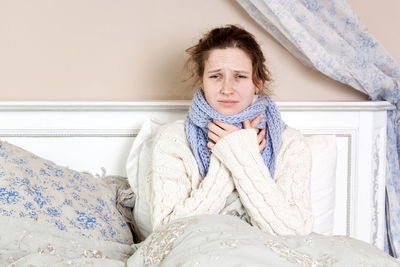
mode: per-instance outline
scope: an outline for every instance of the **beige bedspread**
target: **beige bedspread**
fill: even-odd
[[[292,236],[284,237],[272,236],[262,232],[233,216],[215,215],[204,215],[176,220],[162,227],[151,235],[143,243],[131,246],[113,242],[98,241],[48,228],[41,225],[24,223],[20,220],[6,217],[0,217],[0,266],[136,266],[205,266],[209,267],[236,266],[400,266],[399,262],[378,249],[363,242],[341,236],[328,237],[316,234],[299,237]]]

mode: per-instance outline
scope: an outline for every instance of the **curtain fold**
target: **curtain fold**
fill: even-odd
[[[345,0],[236,0],[247,12],[250,16],[285,47],[292,54],[305,65],[368,95],[371,100],[385,100],[396,106],[396,110],[388,111],[387,136],[388,136],[386,186],[388,204],[386,208],[388,230],[385,246],[387,252],[392,251],[393,256],[400,255],[400,172],[399,168],[400,134],[399,128],[400,118],[400,66],[383,47],[369,32]]]

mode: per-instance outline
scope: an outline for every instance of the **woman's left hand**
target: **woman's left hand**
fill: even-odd
[[[265,132],[266,134],[266,128],[259,130],[257,127],[261,120],[263,116],[264,115],[260,114],[252,121],[247,120],[243,122],[243,128],[245,129],[249,129],[253,128],[256,129],[257,133],[257,140],[259,144],[259,151],[261,152],[265,149],[266,145]]]
[[[217,120],[214,120],[208,124],[208,130],[209,128],[208,137],[213,141],[211,141],[207,143],[207,148],[212,149],[217,142],[224,137],[233,132],[240,130],[241,129],[232,124],[225,123]]]

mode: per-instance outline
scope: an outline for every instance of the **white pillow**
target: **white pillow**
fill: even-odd
[[[139,241],[143,240],[153,231],[152,227],[149,200],[150,198],[148,184],[144,179],[148,179],[148,171],[150,170],[151,154],[151,150],[154,136],[163,123],[157,121],[149,118],[143,125],[135,139],[126,163],[126,170],[129,183],[133,191],[136,195],[135,207],[133,212],[136,229]]]
[[[311,189],[312,212],[314,217],[313,232],[329,235],[332,234],[334,221],[336,165],[336,139],[335,135],[313,135],[305,138],[311,150],[312,154]],[[136,195],[136,201],[134,211],[134,218],[137,228],[139,240],[144,240],[152,231],[151,217],[149,204],[149,189],[146,182],[141,179],[148,179],[147,171],[149,171],[151,150],[154,135],[164,123],[150,119],[145,122],[136,137],[126,163],[126,169],[129,182],[133,191]]]
[[[337,155],[336,140],[336,135],[313,135],[305,138],[311,150],[312,156],[311,187],[311,193],[312,211],[314,219],[313,231],[320,234],[331,235],[333,230],[334,222],[335,198],[336,176],[336,159]]]

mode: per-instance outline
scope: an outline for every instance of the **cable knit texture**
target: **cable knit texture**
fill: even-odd
[[[199,170],[204,178],[209,168],[211,154],[206,144],[211,140],[208,137],[208,130],[207,125],[214,119],[227,123],[236,125],[239,129],[243,127],[242,122],[246,120],[252,120],[262,113],[263,117],[257,127],[260,129],[266,128],[265,138],[267,142],[265,148],[261,154],[266,165],[269,168],[272,178],[274,177],[276,161],[281,139],[281,135],[286,127],[275,104],[270,97],[259,94],[253,103],[243,111],[238,114],[230,116],[223,116],[212,108],[205,99],[201,89],[198,89],[195,94],[186,121],[186,132],[188,141],[198,164]]]
[[[267,232],[278,235],[296,234],[301,235],[311,233],[312,219],[310,194],[311,152],[300,132],[288,127],[283,133],[279,152],[277,156],[275,177],[274,181],[258,150],[257,135],[255,129],[243,129],[230,134],[219,141],[212,150],[209,169],[206,176],[202,179],[195,158],[192,153],[185,134],[185,125],[183,121],[177,121],[162,127],[156,136],[153,144],[151,168],[149,172],[151,217],[154,229],[174,219],[189,216],[203,214],[218,214],[224,208],[227,197],[236,189],[239,194],[241,202],[250,216],[252,224]]]

